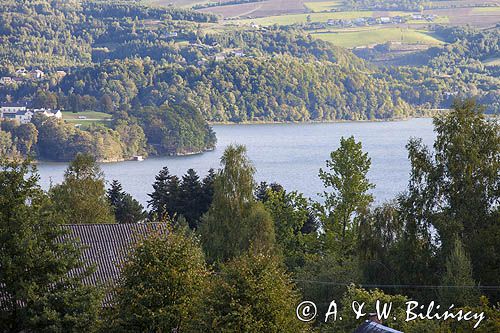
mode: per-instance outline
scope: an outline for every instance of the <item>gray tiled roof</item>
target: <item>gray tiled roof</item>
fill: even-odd
[[[163,223],[148,223],[146,224],[95,224],[63,225],[63,228],[70,231],[59,240],[62,241],[71,239],[76,241],[82,245],[82,260],[85,267],[94,267],[95,271],[90,276],[85,278],[83,282],[88,285],[110,287],[114,286],[119,277],[121,265],[136,242],[147,235],[153,232],[158,232],[163,233],[167,231],[167,226]],[[8,298],[0,283],[0,309],[5,309]],[[109,306],[112,296],[111,292],[108,288],[104,299],[103,306]],[[70,275],[78,275],[83,270],[80,269],[69,272]]]
[[[64,225],[64,228],[70,231],[65,237],[69,237],[78,242],[83,246],[82,255],[82,261],[86,267],[95,266],[95,272],[83,281],[85,284],[97,286],[107,286],[114,285],[119,277],[120,271],[120,266],[124,261],[129,251],[138,240],[149,233],[158,231],[163,232],[167,229],[165,224],[157,223],[148,223],[146,224],[86,224]],[[80,272],[76,271],[71,274],[79,273]]]

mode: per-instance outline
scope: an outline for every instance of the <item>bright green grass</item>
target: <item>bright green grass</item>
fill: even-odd
[[[69,111],[62,112],[63,114],[63,120],[66,120],[74,122],[73,120],[74,120],[79,123],[79,122],[88,121],[92,121],[92,119],[99,120],[108,120],[112,118],[113,117],[109,114],[104,113],[100,112],[90,111],[74,113]],[[78,119],[79,116],[84,116],[88,119]]]
[[[474,13],[500,13],[500,6],[495,6],[497,7],[483,7],[473,8],[472,11]]]
[[[316,12],[329,11],[329,10],[341,7],[343,5],[343,1],[341,0],[336,0],[338,1],[333,1],[313,2],[307,2],[303,4],[310,10],[314,12]]]
[[[402,42],[410,44],[428,44],[433,45],[443,43],[434,37],[426,31],[422,30],[391,28],[383,28],[381,29],[344,30],[336,33],[320,33],[312,34],[314,37],[331,42],[336,45],[349,48],[379,44],[391,41],[396,42]]]

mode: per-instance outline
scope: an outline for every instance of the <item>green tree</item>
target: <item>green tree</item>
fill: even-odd
[[[352,223],[353,219],[353,214],[363,212],[373,200],[373,196],[367,192],[375,186],[369,182],[366,176],[370,168],[371,161],[367,153],[363,153],[361,142],[356,142],[353,136],[347,139],[341,137],[340,147],[330,155],[330,160],[326,161],[327,170],[320,169],[319,174],[320,179],[323,181],[324,187],[331,190],[330,192],[324,191],[323,196],[325,199],[324,208],[325,232],[334,236],[337,242],[341,243],[342,248],[346,247],[346,243],[352,244],[355,233],[349,233],[349,241],[346,237],[347,231],[355,231],[355,227]]]
[[[254,177],[255,170],[251,162],[246,155],[246,147],[239,145],[235,146],[230,145],[225,151],[221,159],[222,168],[215,179],[213,200],[209,211],[203,216],[201,227],[202,242],[208,258],[210,262],[219,261],[225,261],[242,253],[249,249],[251,245],[257,248],[265,249],[273,246],[274,240],[274,231],[272,219],[261,203],[256,201],[253,195],[254,187]]]
[[[471,259],[474,280],[493,285],[497,284],[500,268],[498,264],[500,249],[500,130],[499,123],[487,121],[483,114],[483,109],[473,100],[455,101],[453,111],[434,119],[434,124],[437,135],[432,152],[418,140],[412,140],[408,145],[409,155],[412,171],[407,194],[403,201],[406,220],[413,229],[413,233],[421,233],[430,242],[432,227],[442,243],[440,250],[442,254],[452,253],[457,236]]]
[[[379,289],[367,290],[350,285],[337,305],[339,311],[336,322],[331,315],[325,330],[325,331],[352,332],[366,320],[369,314],[377,314],[377,302],[380,302],[380,310],[383,310],[384,304],[391,305],[391,310],[390,315],[386,318],[381,318],[383,324],[391,328],[400,330],[404,332],[420,333],[435,332],[440,332],[438,322],[429,320],[415,320],[410,322],[406,322],[406,304],[409,300],[407,296],[396,294],[394,295],[385,293]],[[352,310],[352,303],[355,301],[365,304],[362,311],[368,315],[362,318],[357,319]],[[338,319],[342,316],[342,320]]]
[[[272,187],[266,190],[264,205],[270,213],[274,223],[276,242],[279,247],[283,252],[286,266],[292,271],[297,267],[304,266],[307,253],[313,251],[312,245],[317,237],[316,229],[308,230],[304,230],[304,227],[307,223],[310,217],[309,204],[306,198],[297,192],[286,192],[283,188],[274,190]]]
[[[165,218],[173,218],[177,211],[180,190],[179,187],[180,186],[178,177],[169,173],[168,167],[164,167],[155,178],[155,182],[153,184],[153,192],[147,195],[151,198],[148,202],[148,206],[150,209],[150,217],[161,220]]]
[[[202,185],[199,179],[199,177],[193,169],[189,169],[182,179],[180,186],[180,192],[178,206],[179,214],[184,215],[191,229],[196,229],[200,218],[207,210],[203,211],[203,192]]]
[[[94,332],[98,325],[98,316],[101,305],[101,299],[96,288],[82,285],[82,279],[92,272],[82,266],[79,246],[69,241],[60,241],[66,238],[66,232],[61,226],[65,220],[53,209],[53,205],[49,198],[38,185],[38,175],[28,162],[19,163],[2,161],[0,173],[0,268],[0,332]]]
[[[363,274],[363,279],[364,283],[375,284],[395,284],[399,281],[392,268],[393,257],[401,255],[395,251],[396,245],[403,237],[404,229],[397,202],[393,201],[381,205],[372,209],[369,209],[360,215],[356,252]]]
[[[7,132],[0,129],[0,156],[5,157],[11,157],[16,155],[17,153],[16,147],[13,145],[12,138],[10,132]]]
[[[201,310],[198,306],[200,297],[205,293],[207,280],[209,273],[206,267],[203,253],[198,241],[191,236],[186,236],[182,231],[162,230],[140,241],[137,245],[122,268],[122,274],[116,292],[114,311],[112,318],[111,328],[117,332],[183,332],[194,314]]]
[[[481,333],[500,332],[500,303],[490,305],[489,300],[484,296],[479,297],[479,305],[473,305],[465,306],[460,308],[465,313],[469,312],[474,313],[484,313],[485,320],[482,321],[479,326],[475,328],[476,321],[465,321],[457,322],[459,321],[448,320],[442,323],[440,332],[445,333],[451,332],[458,333],[466,333],[470,332]]]
[[[111,207],[107,200],[103,173],[93,157],[89,155],[78,154],[74,161],[71,162],[65,173],[63,182],[51,188],[50,193],[51,197],[58,212],[62,213],[68,223],[79,224],[114,223],[115,221]]]
[[[107,197],[110,204],[113,210],[115,217],[117,223],[137,223],[145,220],[147,215],[144,211],[142,205],[129,194],[123,191],[122,186],[117,180],[113,180],[111,186],[107,192]]]
[[[245,332],[249,333],[258,332],[304,332],[308,329],[295,317],[295,308],[299,302],[299,295],[279,259],[275,256],[268,253],[256,253],[252,249],[251,251],[235,258],[222,266],[220,273],[213,276],[209,289],[205,292],[201,308],[193,323],[196,332]]]
[[[213,200],[214,190],[214,184],[216,176],[215,170],[214,172],[213,168],[209,169],[208,173],[204,178],[202,182],[202,194],[203,198],[201,202],[201,209],[203,212],[207,212],[211,205]]]
[[[447,305],[453,304],[457,306],[471,306],[479,300],[479,290],[475,287],[476,283],[472,277],[472,268],[470,260],[460,240],[457,238],[453,249],[446,261],[446,270],[442,279],[442,287],[440,290],[440,299],[442,304]]]
[[[114,110],[114,104],[112,99],[108,94],[104,94],[100,99],[100,105],[102,112],[108,113],[112,113]]]
[[[22,124],[18,126],[15,130],[13,134],[16,139],[17,143],[17,149],[22,155],[27,156],[33,153],[32,149],[33,149],[37,142],[38,138],[38,131],[35,126],[31,122],[26,124]]]

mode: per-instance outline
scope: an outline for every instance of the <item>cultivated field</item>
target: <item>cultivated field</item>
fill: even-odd
[[[258,24],[265,25],[279,24],[286,25],[297,23],[306,23],[308,13],[312,22],[324,22],[330,19],[351,19],[366,16],[369,11],[350,11],[328,12],[332,10],[338,11],[343,9],[343,0],[268,0],[259,2],[235,5],[219,6],[202,9],[200,11],[213,13],[225,18],[237,19],[243,23],[249,23],[256,19]],[[444,1],[429,1],[425,6],[424,14],[433,14],[438,15],[438,19],[433,23],[444,24],[461,25],[468,24],[480,27],[492,26],[500,22],[500,0],[446,0]],[[231,0],[142,0],[151,3],[167,6],[171,5],[189,8],[193,5],[219,1],[223,2]],[[405,15],[412,14],[408,12],[376,12],[376,17],[383,16]],[[426,21],[412,21],[408,24],[426,24]]]
[[[366,28],[362,29],[351,29],[334,32],[320,33],[316,33],[312,34],[313,37],[328,41],[338,46],[349,48],[364,46],[369,46],[389,42],[401,42],[407,44],[418,44],[435,45],[443,43],[427,31],[423,30],[400,28],[379,28],[381,29]]]
[[[335,1],[331,1],[311,2],[307,2],[303,4],[310,10],[314,12],[318,12],[327,11],[334,9],[338,9],[342,7],[343,5],[343,1],[341,0],[337,0]]]
[[[500,23],[500,0],[444,0],[444,1],[428,1],[422,14],[429,15],[433,14],[438,16],[431,23],[426,20],[410,20],[403,24],[380,25],[345,29],[326,26],[317,30],[310,31],[315,37],[327,40],[337,45],[350,48],[373,45],[390,41],[413,45],[433,45],[443,43],[426,30],[433,24],[440,24],[461,25],[468,24],[479,27],[488,27]],[[345,9],[343,0],[267,0],[260,2],[204,8],[199,11],[217,14],[226,19],[220,23],[205,27],[208,32],[221,32],[233,29],[248,29],[251,24],[257,24],[262,26],[304,24],[311,23],[325,23],[329,20],[351,20],[363,17],[383,17],[406,16],[413,14],[408,11],[350,11]],[[189,8],[196,4],[219,1],[223,2],[231,0],[143,0],[162,5],[173,5]],[[493,65],[497,63],[497,59],[487,65]]]
[[[499,13],[500,15],[500,4],[499,7],[483,7],[473,8],[472,13],[475,14],[482,14],[487,13],[492,14]]]
[[[262,17],[279,15],[292,14],[305,13],[308,11],[304,4],[304,0],[268,0],[266,1],[236,5],[220,6],[203,9],[200,11],[208,12],[220,15],[223,17],[228,18]]]
[[[308,19],[312,22],[326,22],[330,19],[352,19],[360,17],[369,16],[373,15],[373,12],[358,12],[352,12],[323,13],[300,14],[292,15],[271,16],[262,18],[242,20],[238,21],[238,23],[243,24],[255,23],[261,25],[267,26],[276,24],[281,25],[287,25],[307,23]]]
[[[425,10],[423,14],[434,14],[443,17],[449,17],[449,23],[453,25],[464,25],[468,24],[473,26],[482,27],[489,27],[500,23],[500,7],[479,7],[475,8],[469,7],[465,7],[461,8],[437,9]]]
[[[464,7],[485,6],[499,6],[499,0],[450,0],[444,1],[431,1],[426,4],[426,7],[441,8],[457,8]]]

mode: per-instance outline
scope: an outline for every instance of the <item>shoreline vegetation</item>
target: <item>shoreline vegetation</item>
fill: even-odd
[[[439,112],[448,112],[452,109],[442,109],[438,110],[425,110],[432,112],[419,115],[398,118],[382,119],[350,120],[339,120],[319,121],[315,120],[303,121],[256,121],[234,122],[206,122],[211,126],[215,125],[218,126],[241,125],[262,125],[285,124],[324,124],[347,123],[362,123],[385,122],[389,122],[408,121],[414,119],[431,119],[437,116]],[[137,161],[140,162],[151,158],[172,157],[178,157],[198,155],[215,150],[215,147],[194,151],[188,151],[163,155],[144,155],[146,156],[139,155],[144,159]],[[137,156],[133,156],[128,158],[116,159],[97,160],[98,163],[108,164],[109,163],[117,163],[131,161],[136,161]],[[42,160],[38,159],[33,161],[35,164],[47,162],[66,163],[71,161],[64,161]],[[486,119],[497,119],[500,117],[496,115],[488,115]]]
[[[353,120],[341,120],[319,121],[314,120],[304,121],[256,121],[234,122],[207,122],[211,126],[215,125],[218,126],[241,125],[262,125],[285,124],[324,124],[347,123],[361,123],[384,122],[408,121],[412,119],[431,118],[435,116],[427,115],[423,115],[421,116],[413,116],[401,118],[381,119]],[[207,148],[202,150],[177,152],[163,155],[137,155],[126,158],[104,159],[97,159],[96,161],[103,164],[124,162],[131,161],[143,161],[150,158],[173,157],[178,157],[198,155],[215,150],[215,147],[211,148]],[[43,163],[67,163],[72,160],[62,161],[42,159],[36,159],[32,162],[36,164]],[[142,157],[142,160],[137,160],[137,157]]]
[[[403,117],[398,117],[383,119],[370,119],[348,120],[339,119],[331,120],[317,120],[295,121],[280,121],[258,120],[247,121],[237,122],[226,121],[222,122],[208,122],[209,126],[217,125],[215,126],[232,125],[261,125],[284,124],[324,124],[347,123],[354,123],[377,122],[384,122],[407,121],[413,119],[428,118],[432,118],[436,116],[437,112],[432,114],[418,115]],[[451,109],[444,109],[439,111],[448,111]]]

